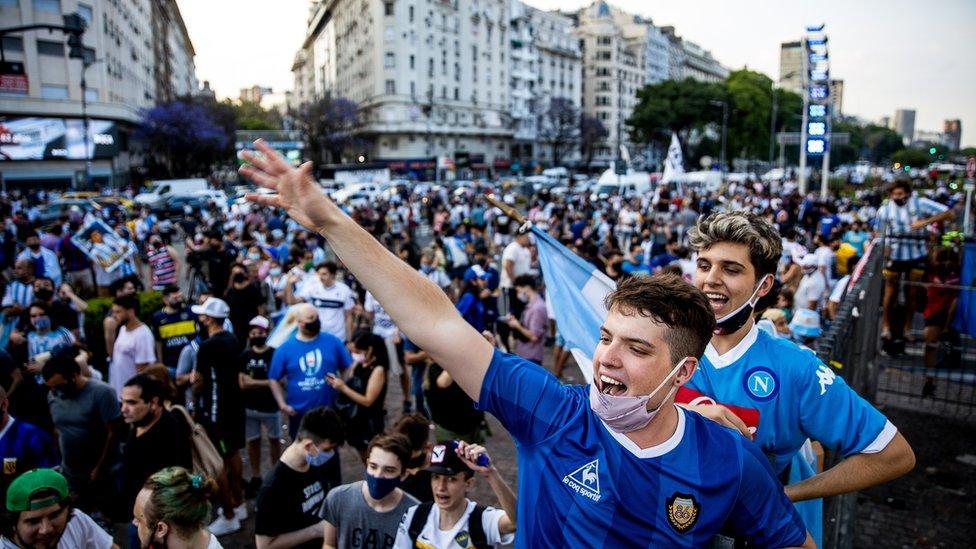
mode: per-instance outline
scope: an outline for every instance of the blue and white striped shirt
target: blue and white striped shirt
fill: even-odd
[[[14,279],[7,286],[0,306],[5,307],[16,305],[26,307],[34,301],[33,284],[27,284]]]
[[[899,206],[889,199],[885,201],[879,209],[877,215],[879,222],[879,231],[889,239],[892,260],[903,261],[914,261],[926,257],[925,229],[911,229],[911,223],[948,211],[948,207],[944,205],[927,198],[911,195],[904,206]],[[907,236],[911,238],[899,239],[898,236]]]

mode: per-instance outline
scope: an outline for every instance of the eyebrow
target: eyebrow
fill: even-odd
[[[621,339],[627,342],[632,343],[636,343],[650,348],[651,349],[655,349],[655,345],[646,340],[638,338],[626,337],[621,336],[620,340]],[[606,327],[601,326],[600,330],[608,335],[613,336],[612,332],[605,328]]]
[[[744,269],[746,266],[736,261],[718,259],[720,260],[713,260],[699,256],[698,261],[705,261],[710,263],[714,263],[722,265],[737,266]]]

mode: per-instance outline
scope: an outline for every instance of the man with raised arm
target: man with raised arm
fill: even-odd
[[[264,142],[255,142],[263,157],[246,151],[241,174],[278,194],[247,194],[248,201],[283,209],[298,222],[324,236],[345,265],[379,301],[412,342],[429,353],[480,406],[497,417],[518,442],[520,473],[516,546],[544,543],[562,546],[704,546],[721,530],[765,547],[814,546],[762,453],[745,438],[700,416],[673,406],[674,392],[693,375],[714,327],[714,318],[704,294],[675,277],[640,278],[627,281],[607,299],[608,312],[593,359],[593,386],[564,386],[550,374],[529,361],[496,350],[460,316],[443,292],[392,254],[330,201],[311,177],[311,162],[294,169]]]

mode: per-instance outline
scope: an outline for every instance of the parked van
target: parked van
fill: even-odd
[[[135,202],[140,205],[147,205],[151,207],[155,207],[160,205],[166,201],[166,199],[175,194],[188,194],[197,191],[206,191],[209,187],[207,180],[203,178],[192,178],[190,179],[181,179],[159,180],[153,182],[152,192],[136,194]]]

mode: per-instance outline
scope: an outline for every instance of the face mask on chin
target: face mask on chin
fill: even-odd
[[[673,386],[658,406],[652,410],[648,410],[648,403],[682,367],[688,358],[681,360],[650,394],[641,396],[614,396],[600,392],[595,381],[590,386],[590,407],[610,428],[619,433],[627,433],[641,429],[648,425],[660,411],[664,403],[668,401],[677,390],[677,386]]]
[[[748,322],[751,317],[756,304],[759,300],[758,295],[759,290],[768,275],[764,275],[749,299],[738,308],[721,318],[716,320],[716,329],[712,332],[716,335],[726,335],[734,333],[740,329]]]

